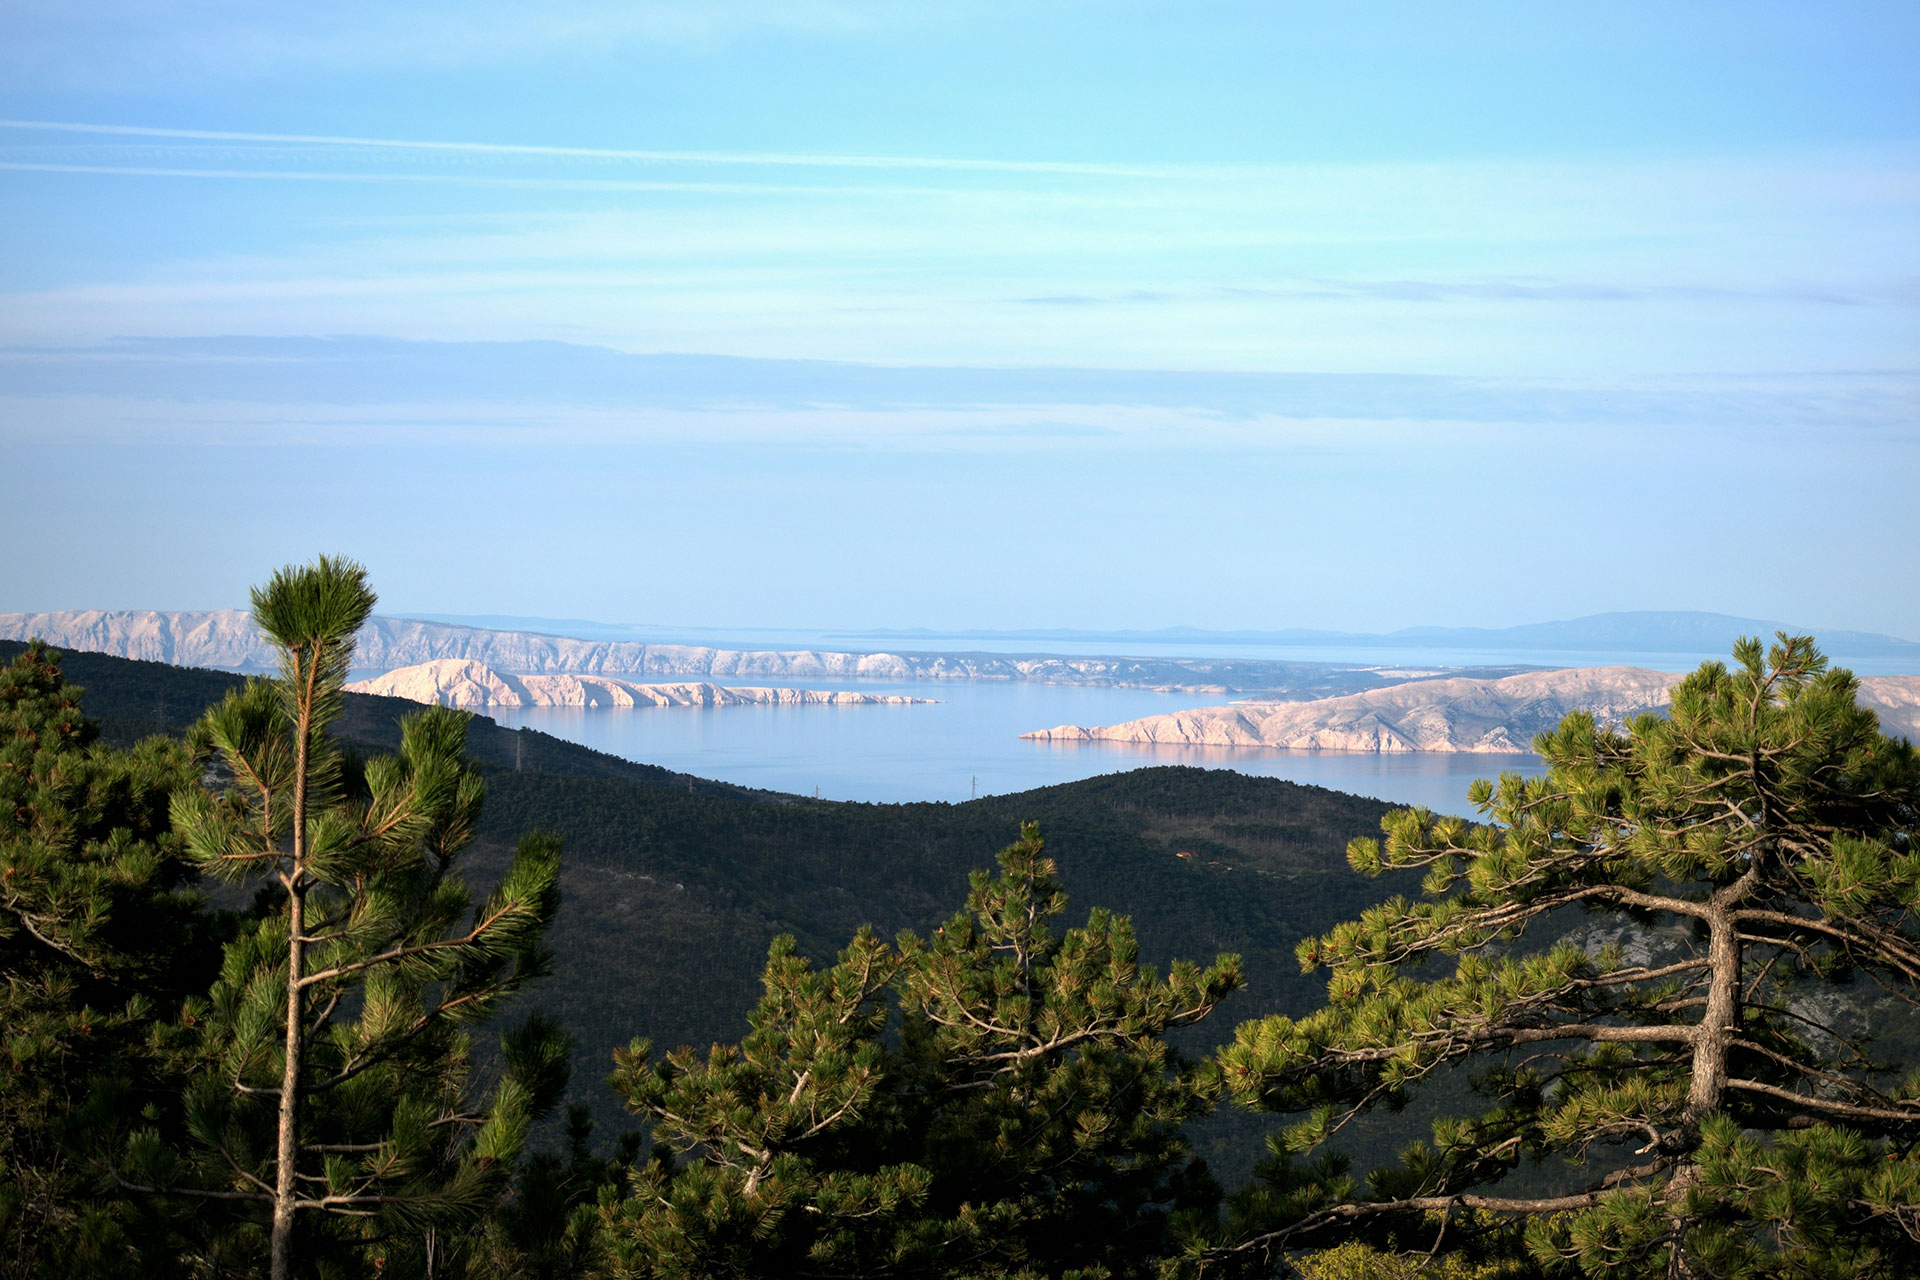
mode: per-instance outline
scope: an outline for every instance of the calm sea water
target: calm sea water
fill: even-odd
[[[1511,770],[1540,773],[1538,757],[1431,754],[1388,755],[1334,752],[1157,747],[1112,743],[1062,744],[1021,740],[1020,733],[1064,724],[1101,725],[1222,702],[1222,696],[1019,683],[804,683],[804,687],[839,688],[940,699],[938,703],[909,705],[620,709],[504,708],[486,712],[504,726],[524,725],[619,756],[703,777],[831,799],[879,802],[963,801],[973,796],[1007,793],[1145,766],[1175,764],[1236,769],[1447,812],[1468,813],[1465,792],[1472,779]]]

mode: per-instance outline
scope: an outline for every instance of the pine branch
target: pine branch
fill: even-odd
[[[1310,1236],[1331,1225],[1386,1215],[1414,1213],[1448,1213],[1463,1208],[1502,1214],[1541,1215],[1589,1208],[1597,1204],[1609,1191],[1627,1184],[1640,1182],[1670,1170],[1676,1162],[1673,1158],[1665,1158],[1610,1173],[1593,1189],[1559,1196],[1530,1198],[1489,1196],[1471,1193],[1417,1196],[1381,1201],[1354,1201],[1328,1206],[1290,1222],[1286,1226],[1204,1251],[1199,1260],[1203,1272],[1207,1264],[1235,1259],[1252,1252],[1268,1255],[1287,1248],[1289,1240]]]
[[[1905,1126],[1920,1126],[1920,1102],[1892,1107],[1870,1107],[1799,1093],[1763,1082],[1731,1077],[1726,1083],[1728,1088],[1769,1097],[1840,1118],[1863,1121],[1872,1120]]]
[[[356,974],[376,967],[419,955],[473,946],[496,923],[523,910],[525,905],[515,899],[509,899],[500,909],[482,919],[467,934],[457,938],[398,947],[352,963],[337,966],[305,975],[298,984],[303,988],[322,982]]]

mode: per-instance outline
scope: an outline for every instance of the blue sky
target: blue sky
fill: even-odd
[[[599,4],[0,3],[0,492],[16,542],[0,566],[0,609],[231,606],[277,563],[338,549],[368,562],[389,611],[539,614],[716,627],[1388,627],[1509,624],[1621,608],[1700,608],[1920,637],[1920,583],[1911,534],[1920,445],[1920,9],[1894,4]]]

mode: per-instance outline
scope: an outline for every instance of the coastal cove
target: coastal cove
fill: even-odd
[[[1445,812],[1469,813],[1465,790],[1473,779],[1506,771],[1541,772],[1537,756],[1418,753],[1388,754],[1023,741],[1020,733],[1061,723],[1106,724],[1219,703],[1219,695],[1006,682],[808,684],[808,687],[939,698],[938,702],[909,705],[677,707],[647,708],[495,707],[484,713],[506,728],[528,727],[618,756],[698,777],[823,798],[871,802],[964,801],[976,795],[1004,794],[1152,765],[1191,765],[1273,777]]]

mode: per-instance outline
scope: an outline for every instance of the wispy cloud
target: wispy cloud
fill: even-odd
[[[855,169],[919,169],[971,173],[1030,174],[1146,178],[1165,178],[1183,173],[1220,172],[1225,166],[1154,166],[899,155],[849,155],[747,151],[704,151],[577,147],[567,146],[203,130],[117,124],[0,119],[0,129],[31,132],[176,139],[209,142],[247,142],[290,146],[364,149],[519,159],[545,159],[738,166]]]
[[[926,364],[1010,363],[1571,375],[1903,364],[1914,349],[1920,189],[1901,149],[1698,161],[1636,160],[1138,166],[774,151],[666,150],[14,119],[0,123],[0,169],[31,190],[50,221],[69,199],[123,210],[130,243],[165,224],[164,253],[63,272],[43,255],[0,263],[0,340],[70,343],[123,335],[378,333],[412,338],[569,340],[625,348]],[[186,183],[302,186],[263,234],[246,198],[189,194]],[[139,184],[139,196],[99,197],[104,183]],[[172,221],[151,223],[148,205],[166,207]]]
[[[1894,280],[1868,288],[1848,290],[1790,283],[1744,288],[1686,284],[1664,285],[1629,285],[1540,278],[1387,279],[1303,277],[1259,287],[1215,286],[1203,291],[1214,296],[1253,299],[1377,299],[1410,303],[1447,303],[1461,300],[1556,303],[1629,303],[1651,301],[1712,302],[1782,302],[1850,306],[1877,304],[1910,305],[1920,302],[1920,280]],[[1090,306],[1141,303],[1178,303],[1194,295],[1175,291],[1130,290],[1104,295],[1080,294],[1017,297],[1016,302],[1038,306]]]
[[[792,184],[694,182],[657,180],[572,178],[523,175],[480,175],[439,172],[410,172],[291,170],[253,167],[227,169],[12,161],[0,160],[0,171],[84,174],[109,176],[375,184],[416,184],[538,190],[621,192],[677,192],[707,194],[777,194],[838,193],[843,189]],[[912,189],[891,188],[895,194],[916,194]]]

